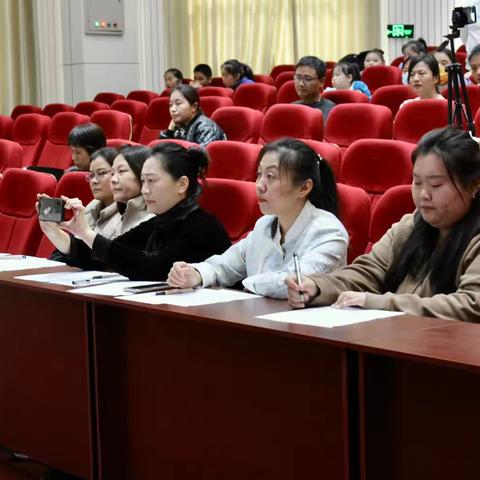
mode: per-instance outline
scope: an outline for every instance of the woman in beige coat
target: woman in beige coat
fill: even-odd
[[[289,303],[294,309],[308,306],[331,305],[340,308],[355,306],[359,307],[399,311],[411,314],[476,322],[480,320],[480,181],[480,145],[465,132],[448,127],[427,133],[420,141],[412,156],[414,165],[413,174],[412,194],[417,210],[412,214],[406,215],[385,234],[374,246],[371,253],[360,256],[353,263],[330,274],[311,275],[299,285],[292,279],[286,279],[289,290]]]

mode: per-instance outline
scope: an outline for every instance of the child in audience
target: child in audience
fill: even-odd
[[[333,71],[332,80],[333,89],[338,90],[356,90],[366,95],[370,100],[371,96],[371,93],[368,87],[364,82],[360,80],[360,73],[357,65],[352,63],[345,62],[341,62],[336,64]],[[331,89],[327,87],[327,91]]]
[[[189,84],[195,88],[199,88],[211,85],[212,81],[212,70],[210,66],[206,64],[198,64],[194,69],[193,74],[194,72],[194,81]]]
[[[204,115],[200,108],[200,98],[196,89],[191,86],[183,85],[179,85],[172,90],[170,94],[170,112],[172,119],[167,130],[160,132],[160,138],[176,138],[194,142],[203,147],[212,141],[223,140],[227,139],[222,129],[212,120]]]
[[[174,68],[170,68],[164,73],[164,77],[166,88],[172,89],[173,88],[181,84],[183,80],[183,76],[182,72],[178,69]]]
[[[218,220],[198,206],[197,199],[201,192],[198,177],[203,177],[208,165],[208,157],[202,149],[187,149],[174,143],[163,143],[154,147],[141,169],[142,192],[149,213],[156,215],[124,234],[112,239],[94,231],[90,226],[85,215],[85,208],[78,200],[64,197],[66,210],[73,210],[73,218],[59,225],[41,221],[42,229],[64,255],[69,259],[71,264],[90,269],[101,269],[108,268],[132,279],[143,280],[165,280],[173,262],[183,259],[193,262],[201,261],[214,254],[222,252],[231,245],[225,230]],[[117,164],[117,172],[114,165],[114,175],[132,177],[124,162]],[[128,189],[133,187],[132,182],[123,182],[119,189],[127,194]],[[70,235],[57,236],[61,229],[68,231]],[[114,192],[116,183],[112,183]]]
[[[480,45],[473,48],[468,58],[468,62],[470,67],[470,75],[469,80],[476,84],[480,84]]]
[[[106,138],[102,128],[93,123],[84,123],[73,128],[68,135],[68,144],[72,153],[73,166],[66,170],[69,171],[76,171],[74,170],[88,171],[90,166],[90,156],[97,150],[106,146]]]
[[[357,258],[353,263],[330,274],[305,275],[300,286],[294,278],[287,279],[289,301],[292,307],[297,308],[332,304],[338,308],[357,307],[399,311],[414,315],[420,315],[475,322],[480,321],[480,177],[480,155],[479,144],[465,131],[449,127],[429,132],[422,137],[412,156],[414,166],[413,173],[412,195],[417,209],[413,214],[407,214],[386,233],[373,247],[371,252]]]
[[[367,52],[367,53],[364,60],[364,68],[367,68],[373,66],[381,65],[385,65],[384,54],[383,50],[376,48]]]
[[[337,217],[337,200],[335,179],[327,163],[322,159],[306,144],[297,139],[282,139],[265,146],[260,153],[256,185],[259,205],[264,216],[257,221],[253,231],[244,239],[234,245],[221,255],[215,255],[200,263],[191,264],[183,262],[175,262],[167,279],[171,285],[184,288],[200,286],[207,287],[211,285],[231,286],[241,281],[246,289],[252,292],[276,298],[286,298],[287,290],[284,281],[288,274],[295,271],[293,254],[298,254],[302,272],[306,274],[332,271],[346,263],[348,234]]]
[[[245,84],[254,83],[253,72],[251,68],[246,64],[242,63],[235,59],[231,59],[226,61],[221,65],[221,69],[223,82],[225,87],[231,88],[235,90],[239,85]]]

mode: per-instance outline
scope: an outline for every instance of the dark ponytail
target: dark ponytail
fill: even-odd
[[[162,142],[154,147],[152,151],[152,156],[158,159],[161,163],[164,170],[176,180],[184,176],[188,177],[189,184],[187,192],[187,197],[195,198],[199,196],[202,190],[198,178],[204,179],[208,166],[209,160],[208,156],[204,150],[196,147],[186,148],[178,144],[171,142]]]
[[[245,77],[246,77],[252,80],[254,79],[254,75],[252,70],[250,66],[246,64],[242,63],[236,59],[230,59],[221,64],[221,69],[225,70],[229,74],[234,76],[239,75],[238,81]]]
[[[264,146],[259,155],[259,163],[266,153],[273,152],[277,153],[279,157],[279,169],[280,175],[284,175],[290,178],[295,185],[300,185],[307,180],[311,179],[313,183],[313,187],[308,196],[308,200],[316,207],[331,212],[338,217],[338,205],[336,185],[334,175],[327,162],[323,159],[309,146],[300,140],[288,138],[284,138],[268,144]]]

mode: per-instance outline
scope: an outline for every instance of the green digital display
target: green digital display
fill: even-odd
[[[387,38],[398,38],[402,39],[409,38],[414,38],[414,24],[388,24],[387,27]]]

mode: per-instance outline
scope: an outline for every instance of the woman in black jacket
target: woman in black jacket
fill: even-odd
[[[68,244],[60,250],[72,260],[68,263],[85,268],[107,268],[136,280],[165,280],[173,262],[187,258],[189,262],[199,262],[214,254],[224,252],[230,245],[229,237],[221,223],[215,217],[198,207],[197,201],[201,188],[197,179],[205,173],[209,159],[201,149],[187,149],[177,144],[165,143],[156,146],[142,168],[142,191],[149,213],[154,213],[155,217],[141,224],[123,235],[111,240],[93,231],[86,222],[83,205],[76,199],[65,198],[65,208],[72,210],[74,215],[70,221],[62,223],[60,227],[70,232]]]

